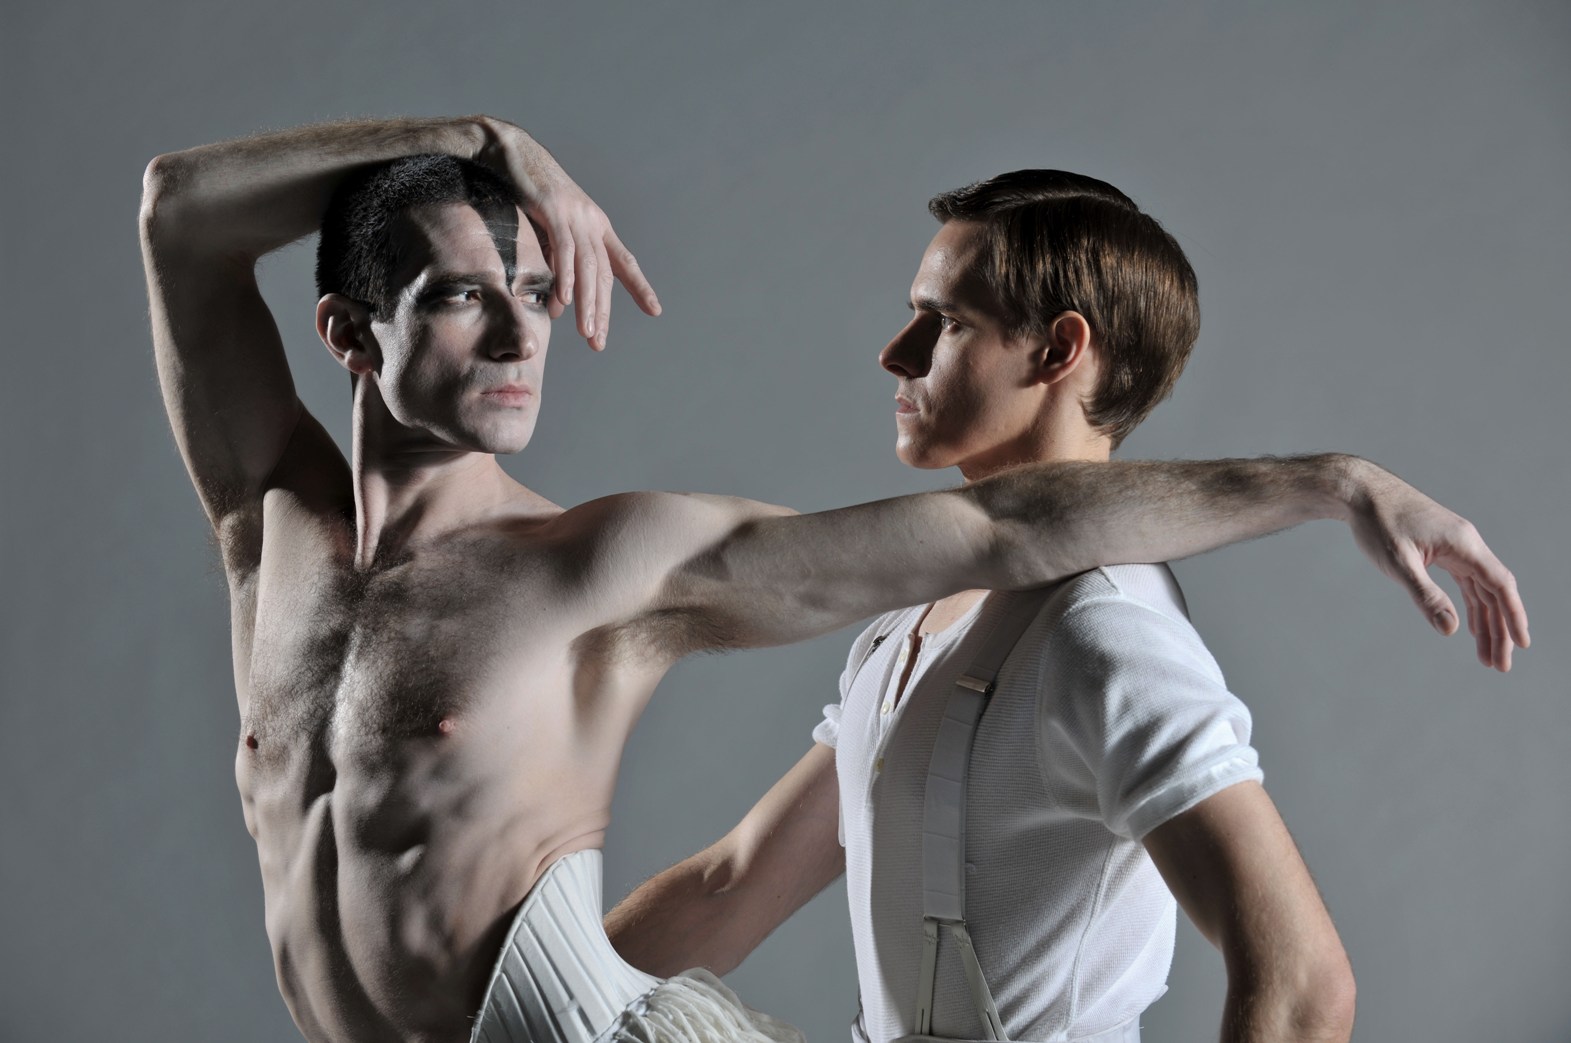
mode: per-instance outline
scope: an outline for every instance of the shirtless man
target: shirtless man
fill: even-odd
[[[620,494],[563,510],[506,476],[493,454],[523,449],[534,427],[551,313],[576,302],[579,331],[603,348],[613,272],[651,314],[656,299],[602,213],[518,127],[482,117],[312,126],[158,157],[147,170],[140,221],[159,377],[178,445],[215,532],[229,585],[237,698],[236,775],[248,828],[256,839],[279,986],[298,1026],[310,1040],[613,1039],[790,1039],[780,1023],[751,1016],[706,975],[664,984],[617,961],[599,927],[598,854],[623,745],[661,675],[692,650],[792,642],[880,612],[973,588],[1027,588],[1107,562],[1175,558],[1316,517],[1342,517],[1443,633],[1456,628],[1454,611],[1419,563],[1435,559],[1465,579],[1497,583],[1503,571],[1464,521],[1378,469],[1354,459],[1033,467],[954,490],[803,516],[748,500],[658,493]],[[318,334],[354,384],[349,461],[301,405],[253,271],[259,257],[320,228]],[[549,236],[550,268],[529,219]]]

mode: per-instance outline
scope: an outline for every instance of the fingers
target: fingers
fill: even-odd
[[[1494,656],[1492,661],[1495,668],[1503,672],[1509,672],[1511,667],[1513,643],[1508,631],[1505,612],[1496,599],[1489,615]]]
[[[551,306],[552,318],[559,316],[570,306],[574,307],[578,331],[595,350],[602,350],[607,344],[614,284],[619,279],[644,312],[654,317],[662,311],[657,295],[643,275],[636,259],[612,230],[604,214],[585,198],[582,206],[558,205],[552,208],[557,220],[547,224],[551,255],[550,262],[557,283]]]
[[[1443,635],[1449,635],[1457,629],[1458,619],[1455,607],[1448,595],[1432,580],[1416,550],[1409,546],[1396,551],[1394,559],[1399,581],[1407,587],[1410,595],[1427,620]]]
[[[1527,648],[1530,644],[1530,638],[1528,618],[1518,590],[1514,575],[1501,564],[1503,576],[1497,595],[1501,603],[1508,629],[1515,643],[1520,647]]]
[[[1458,580],[1467,606],[1469,631],[1474,637],[1477,657],[1482,665],[1489,666],[1492,660],[1491,636],[1486,617],[1487,610],[1472,578],[1464,576]]]
[[[1510,671],[1514,646],[1527,647],[1530,641],[1527,616],[1513,575],[1473,532],[1474,538],[1453,553],[1460,560],[1454,565],[1443,560],[1441,564],[1455,575],[1477,605],[1478,621],[1474,634],[1480,646],[1480,657],[1487,665],[1504,672]]]
[[[606,345],[609,333],[611,303],[613,294],[614,278],[611,265],[607,259],[600,264],[597,288],[597,303],[595,340],[591,345],[602,351]]]
[[[658,316],[663,309],[654,290],[643,274],[635,257],[613,232],[608,232],[607,243],[611,265],[616,277],[643,311],[650,316]]]
[[[589,347],[599,350],[602,345],[595,342],[595,314],[599,308],[600,274],[600,251],[593,239],[581,239],[578,245],[578,334],[589,342]]]
[[[577,248],[571,232],[565,225],[555,225],[547,228],[552,251],[551,266],[556,282],[554,297],[554,317],[561,314],[573,301],[575,288],[574,265]]]

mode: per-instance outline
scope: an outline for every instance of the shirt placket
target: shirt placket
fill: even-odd
[[[951,641],[949,633],[925,635],[919,642],[915,633],[907,631],[884,689],[877,713],[877,739],[869,780],[869,798],[884,769],[887,750],[908,708],[917,698],[925,677],[943,657]],[[910,673],[904,691],[900,693],[900,680],[909,663]]]

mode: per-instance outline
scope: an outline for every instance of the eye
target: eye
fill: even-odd
[[[956,320],[949,316],[940,313],[937,317],[937,322],[941,331],[950,331],[958,328],[960,324]]]
[[[518,295],[525,303],[533,307],[545,307],[548,298],[548,295],[546,291],[538,289],[530,289],[522,292]]]
[[[483,296],[478,288],[455,288],[444,296],[444,302],[456,305],[479,302]]]

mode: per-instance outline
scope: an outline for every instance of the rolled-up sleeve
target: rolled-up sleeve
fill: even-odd
[[[823,718],[813,730],[812,735],[813,740],[833,748],[837,747],[839,728],[842,710],[841,704],[837,703],[823,706]]]
[[[1109,831],[1137,841],[1156,827],[1230,785],[1263,778],[1256,750],[1250,745],[1251,717],[1245,704],[1227,689],[1221,671],[1188,621],[1174,618],[1135,599],[1113,596],[1083,601],[1064,616],[1050,637],[1057,654],[1046,656],[1041,691],[1055,746],[1072,748],[1076,765],[1044,756],[1044,772],[1075,774]]]

